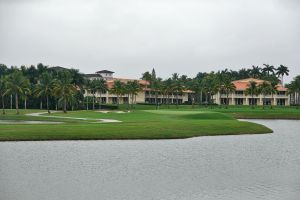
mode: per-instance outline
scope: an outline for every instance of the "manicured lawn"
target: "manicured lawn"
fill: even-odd
[[[178,110],[135,110],[129,113],[101,113],[93,111],[80,111],[68,112],[67,114],[61,113],[53,113],[49,116],[58,116],[79,118],[87,118],[87,120],[40,117],[41,116],[26,116],[25,113],[36,112],[42,112],[39,110],[22,111],[18,117],[10,110],[6,116],[0,115],[0,120],[40,120],[66,122],[63,124],[49,125],[36,124],[34,125],[28,124],[8,125],[0,124],[0,141],[19,140],[66,140],[89,139],[167,139],[186,138],[200,136],[229,135],[246,134],[253,134],[270,133],[273,131],[264,126],[248,122],[244,122],[236,120],[230,115],[222,113],[216,112],[218,110],[188,110],[184,111]],[[119,123],[99,123],[96,119],[113,119],[123,121]]]
[[[179,105],[178,108],[174,105],[170,105],[168,109],[166,105],[162,105],[159,109],[176,110],[197,111],[201,111],[218,112],[228,114],[235,118],[240,119],[300,119],[300,107],[282,106],[275,106],[271,109],[268,105],[264,110],[261,106],[257,106],[253,108],[249,106],[229,106],[227,109],[223,106],[202,106],[196,105],[193,107],[190,105]],[[155,109],[155,105],[135,105],[135,109],[140,110],[140,109],[145,110],[151,110]],[[121,106],[121,110],[125,108],[124,106]]]

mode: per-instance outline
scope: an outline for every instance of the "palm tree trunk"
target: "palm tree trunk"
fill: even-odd
[[[43,103],[41,98],[40,103],[40,110],[44,109],[43,108]]]
[[[67,108],[66,96],[64,99],[64,105],[63,112],[66,113],[67,113],[67,109],[66,106]]]
[[[86,96],[86,110],[90,109],[88,107],[88,98],[90,97]]]
[[[2,114],[5,115],[5,108],[4,95],[2,95]]]
[[[93,92],[93,106],[92,108],[94,111],[95,107],[95,96]]]
[[[48,114],[50,114],[49,105],[49,98],[47,94],[46,98],[47,108]]]
[[[101,92],[100,90],[100,94],[99,107],[99,111],[101,109],[102,97]]]
[[[128,92],[127,96],[128,100],[127,101],[127,110],[129,110],[130,104],[130,94]]]
[[[199,104],[202,105],[202,101],[203,93],[201,89],[200,94]]]
[[[178,91],[176,94],[176,106],[178,110]]]
[[[27,107],[27,97],[25,95],[24,104],[24,108],[26,111]]]
[[[195,96],[194,94],[191,94],[192,108],[194,108],[194,104]]]
[[[272,99],[273,100],[275,104],[275,101],[273,97],[273,93],[272,92],[271,99],[271,109],[273,109]]]
[[[10,108],[12,111],[12,106],[13,108],[12,104],[13,106],[13,102],[12,98],[13,100],[13,95],[11,93],[10,100]]]
[[[254,109],[254,96],[252,92],[252,97],[251,101],[252,109]]]
[[[19,114],[19,110],[18,99],[18,95],[16,92],[15,96],[15,100],[16,106],[15,105],[16,109],[16,114]]]
[[[227,93],[226,108],[227,110],[229,103],[229,93]]]

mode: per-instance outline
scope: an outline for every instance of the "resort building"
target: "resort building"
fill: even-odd
[[[280,84],[276,86],[277,93],[272,95],[270,94],[264,97],[262,94],[256,95],[252,98],[252,96],[248,94],[247,96],[246,91],[248,87],[249,89],[249,84],[253,81],[257,83],[257,87],[265,81],[261,80],[252,78],[248,78],[248,79],[237,80],[232,82],[235,86],[235,92],[229,94],[228,99],[227,98],[227,94],[218,93],[213,97],[214,103],[219,104],[227,104],[227,100],[229,105],[263,105],[263,101],[265,101],[265,105],[282,105],[282,106],[286,105],[286,106],[290,105],[290,98],[287,91],[287,88]]]
[[[90,79],[91,80],[99,79],[103,79],[107,81],[110,80],[114,79],[113,78],[113,76],[114,72],[107,70],[100,70],[102,71],[98,71],[93,74],[85,74],[86,78]]]
[[[113,88],[115,80],[118,80],[126,84],[129,81],[138,81],[142,89],[135,97],[135,99],[133,100],[126,95],[119,96],[119,103],[121,104],[134,101],[135,103],[146,103],[153,104],[157,103],[160,104],[164,103],[175,104],[177,103],[180,104],[188,102],[189,98],[189,94],[193,92],[187,90],[177,94],[175,92],[167,94],[163,94],[159,91],[156,92],[149,88],[150,86],[149,82],[145,80],[137,79],[116,78],[112,76],[114,72],[106,70],[96,72],[95,74],[85,74],[86,78],[93,80],[98,79],[102,79],[106,80],[106,82],[108,89]],[[104,93],[97,92],[95,93],[96,101],[105,104],[117,104],[117,95],[108,91]],[[93,94],[89,91],[85,90],[84,95],[87,96],[92,96]]]

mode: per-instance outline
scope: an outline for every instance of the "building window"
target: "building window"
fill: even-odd
[[[286,92],[284,91],[279,91],[278,90],[277,95],[286,95]]]
[[[257,105],[257,99],[255,98],[250,98],[249,101],[249,105]]]
[[[282,106],[286,105],[285,104],[285,99],[277,99],[277,105]]]
[[[242,98],[239,98],[235,99],[235,105],[243,105],[243,99]]]
[[[242,91],[235,91],[235,94],[238,95],[243,95],[245,93]]]

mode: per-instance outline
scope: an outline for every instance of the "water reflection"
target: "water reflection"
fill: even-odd
[[[32,142],[8,142],[0,143],[0,199],[11,200],[49,200],[68,199],[77,200],[100,199],[127,200],[155,199],[174,200],[178,199],[237,200],[250,200],[254,199],[271,200],[281,199],[298,200],[300,196],[300,121],[268,120],[252,120],[264,124],[274,130],[274,134],[258,135],[203,137],[182,140],[118,141],[86,141]]]

